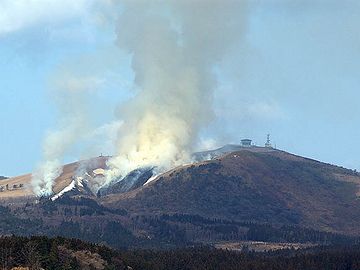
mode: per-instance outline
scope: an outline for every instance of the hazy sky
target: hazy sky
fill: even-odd
[[[210,126],[201,133],[203,145],[220,145],[226,142],[236,142],[245,137],[251,138],[261,146],[265,141],[267,133],[271,133],[272,139],[279,148],[293,153],[352,168],[360,169],[360,129],[359,125],[360,105],[360,1],[305,1],[256,0],[248,2],[245,35],[216,68],[220,82],[215,94],[214,110],[216,116]],[[42,141],[47,131],[57,126],[57,100],[52,93],[54,82],[65,72],[84,78],[88,84],[98,90],[89,96],[92,105],[93,125],[98,126],[112,121],[120,103],[131,97],[133,75],[129,63],[129,56],[117,49],[112,16],[121,11],[111,9],[109,1],[61,0],[0,0],[0,73],[1,123],[0,144],[2,151],[0,161],[0,175],[16,175],[32,171],[41,158]],[[97,154],[112,154],[110,145],[100,146],[91,152],[86,151],[79,145],[66,155],[66,161]]]

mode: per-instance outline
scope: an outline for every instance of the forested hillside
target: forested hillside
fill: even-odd
[[[0,267],[5,270],[16,269],[15,267],[25,267],[25,269],[66,270],[76,270],[80,269],[93,270],[166,270],[208,270],[212,269],[231,270],[239,269],[246,270],[302,270],[306,269],[351,270],[360,269],[360,246],[333,246],[319,247],[303,250],[285,250],[274,252],[255,253],[244,250],[240,252],[236,252],[205,247],[170,250],[113,250],[104,246],[86,243],[80,240],[60,238],[34,237],[28,238],[11,236],[0,238]]]
[[[48,270],[74,270],[87,269],[92,270],[109,269],[114,269],[119,270],[128,269],[124,263],[116,252],[104,246],[97,245],[86,243],[82,241],[74,239],[67,239],[58,237],[52,239],[45,237],[34,237],[28,238],[11,236],[13,237],[4,237],[0,238],[0,266],[2,270],[12,269],[16,267],[29,267],[27,269],[31,269],[38,270],[42,268]]]

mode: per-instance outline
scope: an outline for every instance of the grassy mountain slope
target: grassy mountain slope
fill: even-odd
[[[109,196],[103,199],[105,204],[110,207],[121,207],[130,212],[145,214],[181,213],[233,220],[247,220],[259,222],[267,222],[275,224],[289,224],[305,226],[320,230],[354,234],[360,234],[360,202],[357,195],[360,178],[357,174],[350,170],[295,156],[281,151],[262,152],[240,151],[223,156],[217,159],[188,166],[177,168],[159,177],[154,182],[129,193]]]

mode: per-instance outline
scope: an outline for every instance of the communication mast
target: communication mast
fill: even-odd
[[[272,147],[270,139],[270,134],[267,134],[267,140],[265,144],[265,147],[269,148],[273,148]]]

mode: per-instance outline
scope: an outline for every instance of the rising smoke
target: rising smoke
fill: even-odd
[[[159,172],[190,161],[193,148],[197,142],[199,131],[207,125],[213,117],[212,102],[213,92],[217,85],[216,76],[214,70],[228,50],[241,39],[244,27],[246,7],[244,1],[198,0],[167,0],[134,0],[120,2],[122,12],[118,18],[116,27],[117,43],[120,49],[130,54],[132,58],[131,65],[135,75],[134,85],[137,91],[133,99],[121,106],[116,118],[123,123],[115,141],[116,148],[114,157],[108,161],[109,169],[106,174],[107,183],[114,179],[125,177],[128,173],[140,167],[156,166]],[[50,194],[54,179],[60,174],[58,160],[61,153],[44,154],[44,162],[34,177],[33,181],[35,194]],[[69,130],[70,136],[77,133],[77,123]],[[45,143],[45,153],[54,146]],[[63,141],[59,138],[59,150],[67,146],[62,145]],[[116,6],[119,1],[113,1]]]
[[[117,142],[116,156],[109,163],[109,179],[122,176],[139,167],[156,166],[161,170],[176,166],[188,162],[200,129],[207,125],[213,116],[212,105],[212,98],[216,83],[214,69],[227,51],[241,36],[244,26],[244,15],[245,7],[243,1],[222,1],[218,0],[202,1],[184,0],[186,1],[132,1],[126,2],[124,12],[118,22],[117,34],[119,47],[132,55],[132,67],[135,73],[135,83],[140,90],[134,99],[124,107],[121,116],[125,121]]]
[[[34,193],[38,196],[46,196],[51,194],[54,180],[62,174],[62,160],[64,156],[76,143],[85,138],[86,134],[90,131],[90,125],[91,119],[89,118],[90,112],[86,100],[90,98],[96,84],[91,78],[75,78],[67,72],[60,71],[52,82],[52,89],[51,94],[59,111],[60,116],[59,118],[58,129],[49,131],[45,138],[43,145],[43,161],[36,169],[32,177],[32,185]]]

